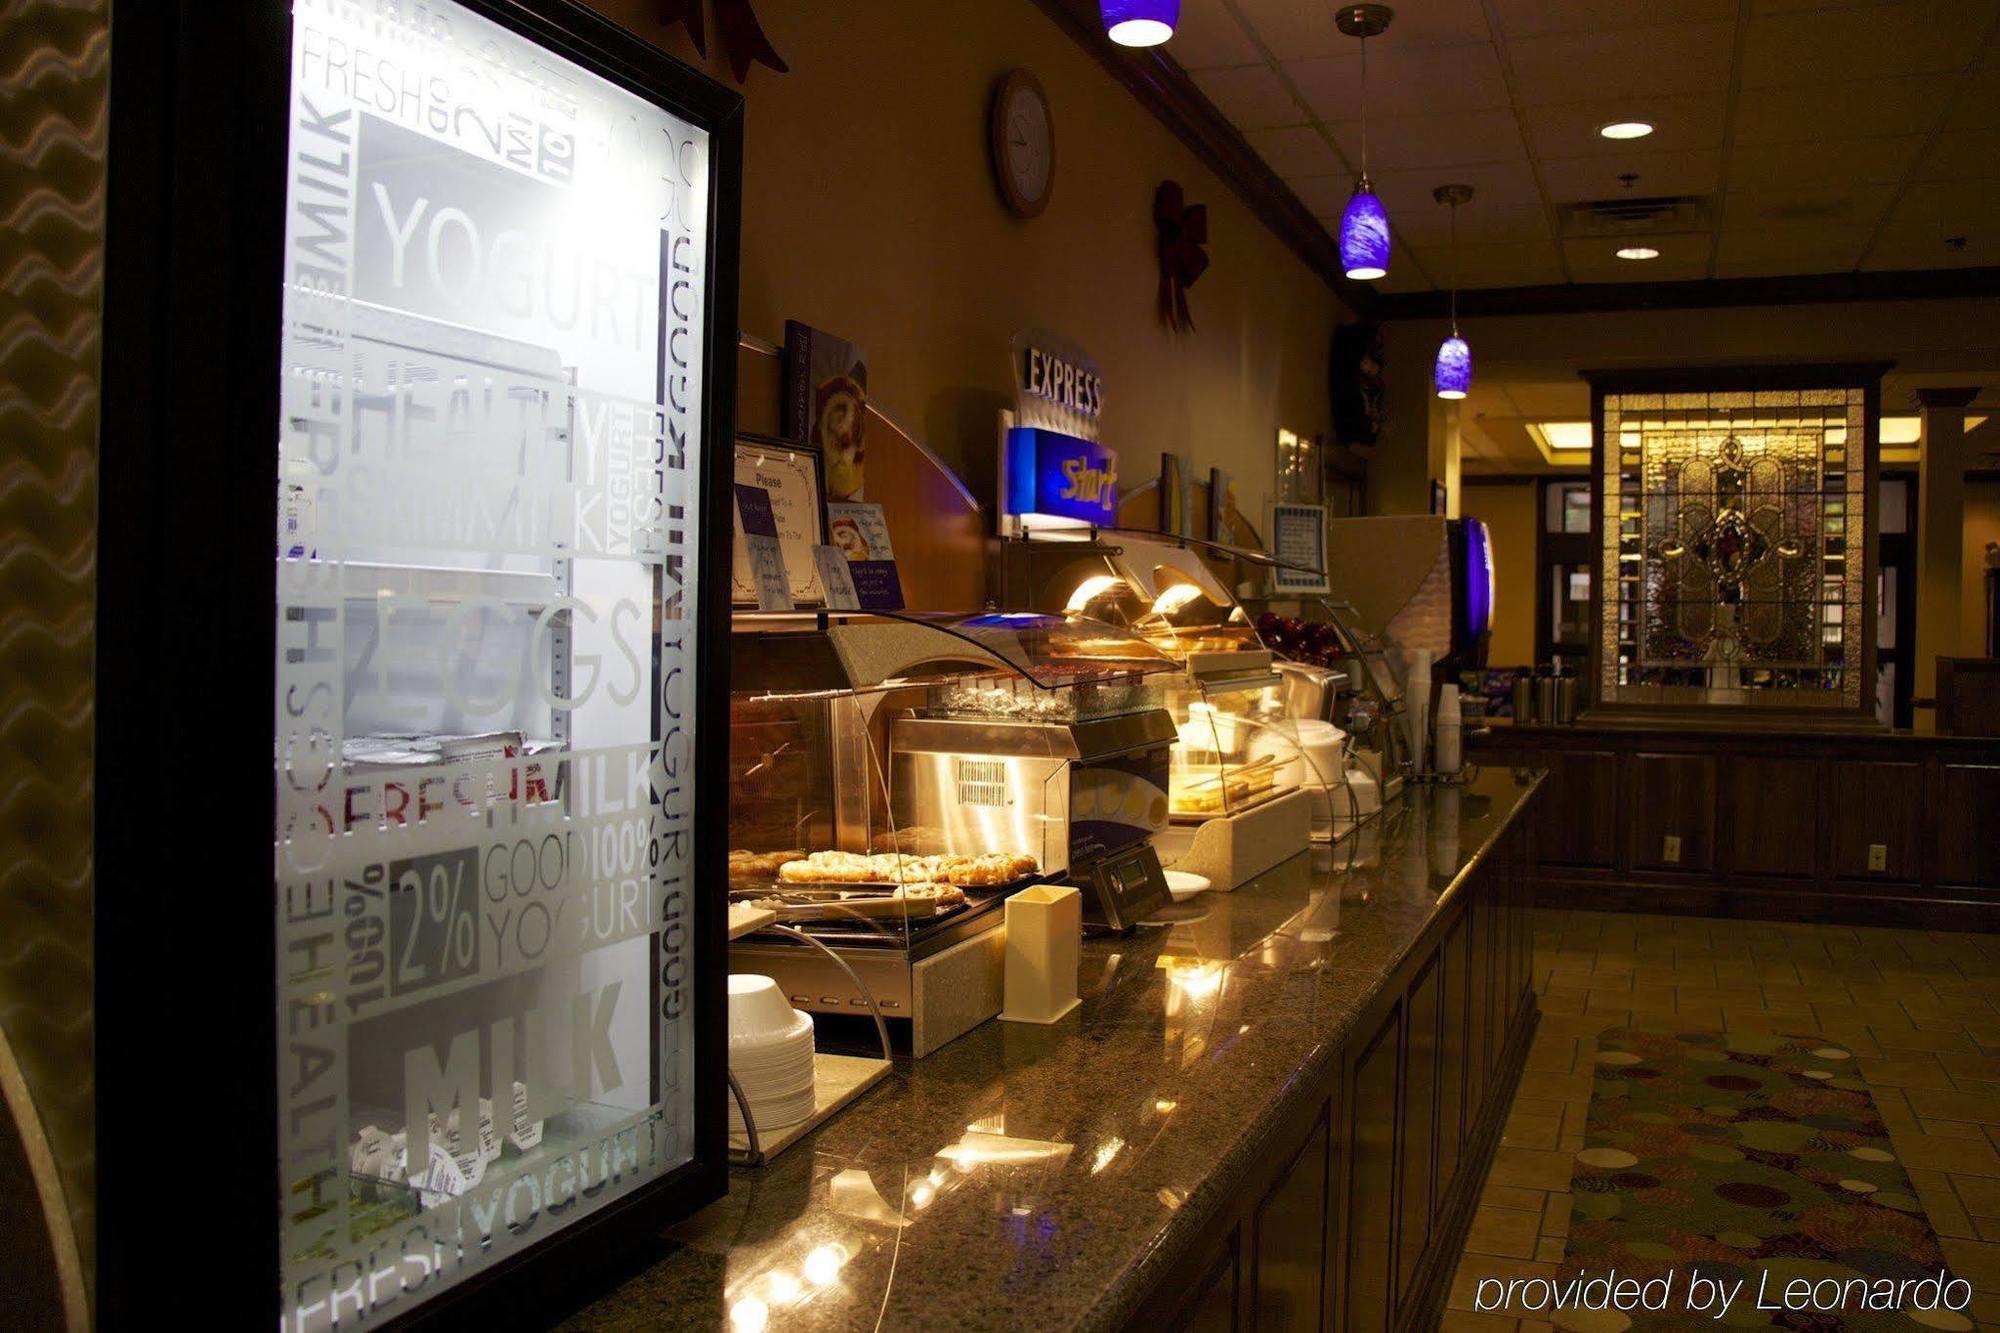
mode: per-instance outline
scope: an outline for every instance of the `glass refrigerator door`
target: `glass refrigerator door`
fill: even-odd
[[[452,0],[407,9],[300,1],[294,10],[277,499],[275,896],[283,1325],[304,1331],[401,1314],[689,1162],[695,1152],[692,1003],[693,731],[710,182],[708,132]]]

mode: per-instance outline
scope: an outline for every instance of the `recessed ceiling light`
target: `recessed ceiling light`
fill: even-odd
[[[1621,121],[1601,125],[1597,132],[1604,138],[1615,140],[1626,140],[1642,138],[1651,134],[1655,128],[1651,123],[1642,121]]]
[[[1655,259],[1661,254],[1658,249],[1646,246],[1632,246],[1618,249],[1615,254],[1620,259],[1637,261]]]
[[[1588,421],[1544,421],[1528,423],[1528,429],[1549,451],[1587,451],[1592,448],[1592,423]]]

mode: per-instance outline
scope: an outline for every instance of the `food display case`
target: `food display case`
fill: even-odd
[[[1000,580],[1006,604],[1115,624],[1172,660],[1177,672],[1162,683],[1162,701],[1174,722],[1169,788],[1170,829],[1154,840],[1165,865],[1206,878],[1214,889],[1231,889],[1301,851],[1311,838],[1313,803],[1305,791],[1339,781],[1339,751],[1314,724],[1303,731],[1293,708],[1294,684],[1279,672],[1246,612],[1210,564],[1211,558],[1239,559],[1247,554],[1206,544],[1100,529],[1088,540],[1018,540],[1002,544]]]
[[[1168,753],[1176,732],[1160,701],[1160,683],[1175,665],[1155,648],[1115,627],[1072,618],[1027,614],[948,615],[740,613],[735,620],[731,707],[730,893],[733,904],[774,916],[812,939],[752,934],[733,945],[732,968],[773,976],[800,1010],[862,1017],[874,1010],[906,1030],[914,1054],[927,1053],[1001,1010],[1002,902],[1013,891],[1037,882],[1075,882],[1085,893],[1087,915],[1112,928],[1128,927],[1167,899],[1151,840],[1168,822]]]

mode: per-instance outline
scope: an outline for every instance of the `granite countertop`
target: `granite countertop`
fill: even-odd
[[[1464,788],[1414,788],[1349,840],[1300,855],[1233,893],[1207,893],[1173,910],[1186,920],[1084,941],[1078,1010],[1050,1028],[989,1021],[922,1061],[898,1060],[892,1076],[762,1171],[732,1171],[729,1194],[668,1233],[674,1251],[571,1316],[565,1329],[734,1328],[738,1330],[1116,1326],[1160,1277],[1188,1259],[1187,1246],[1312,1081],[1301,1075],[1336,1060],[1346,1034],[1458,880],[1538,781],[1489,767]]]

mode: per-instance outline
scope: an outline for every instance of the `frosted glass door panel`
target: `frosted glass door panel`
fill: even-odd
[[[278,572],[274,838],[284,1327],[295,1330],[373,1328],[692,1158],[691,868],[694,849],[693,720],[709,145],[701,129],[451,0],[384,6],[295,4],[276,514]]]

